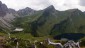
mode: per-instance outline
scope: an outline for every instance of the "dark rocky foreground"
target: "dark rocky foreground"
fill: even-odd
[[[0,48],[72,48],[70,47],[75,48],[80,48],[81,45],[83,47],[82,43],[83,44],[85,45],[84,42],[85,44],[85,40],[76,41],[76,42],[72,40],[65,41],[57,40],[56,41],[56,42],[51,39],[45,39],[40,41],[36,40],[32,41],[28,40],[24,40],[19,38],[14,38],[6,39],[6,38],[2,36],[1,38],[0,36]]]

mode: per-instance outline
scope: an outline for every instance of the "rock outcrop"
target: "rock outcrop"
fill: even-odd
[[[4,4],[0,1],[0,27],[4,28],[11,29],[12,26],[11,23],[14,19],[17,15],[18,17],[18,15],[15,10],[11,9],[10,9]]]

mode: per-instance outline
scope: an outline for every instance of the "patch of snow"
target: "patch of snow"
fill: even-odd
[[[23,31],[25,29],[21,28],[17,28],[13,31]]]

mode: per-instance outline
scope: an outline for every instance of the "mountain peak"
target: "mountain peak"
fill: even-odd
[[[8,11],[8,10],[7,6],[0,1],[0,16],[5,16],[7,11]]]
[[[45,9],[54,10],[55,10],[55,9],[53,5],[50,5],[50,6]]]
[[[52,8],[53,9],[54,8],[55,9],[53,5],[51,5],[48,7],[46,8]]]
[[[24,9],[32,9],[28,7],[27,7]]]
[[[78,9],[70,9],[66,11],[72,12],[77,11],[82,12]]]
[[[56,10],[52,4],[51,6],[47,7],[44,11],[43,15],[50,16],[48,15],[56,12]]]
[[[33,13],[36,11],[28,7],[26,7],[26,8],[18,10],[18,14],[22,16],[29,15],[33,14]]]
[[[1,4],[2,4],[1,0],[0,3]]]

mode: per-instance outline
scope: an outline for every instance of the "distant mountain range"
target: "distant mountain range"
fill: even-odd
[[[11,9],[7,8],[7,6],[1,2],[0,3],[0,28],[1,26],[0,30],[1,30],[5,29],[3,28],[8,29],[10,30],[15,27],[19,27],[24,28],[24,32],[29,33],[30,33],[35,36],[43,36],[52,35],[53,36],[64,33],[85,33],[85,12],[83,12],[77,9],[72,9],[64,11],[59,11],[55,9],[53,5],[50,6],[43,10],[41,10],[37,11],[32,9],[28,7],[27,8],[16,11],[13,9]]]
[[[12,22],[16,19],[15,18],[22,16],[29,15],[32,13],[36,12],[34,11],[30,8],[26,8],[18,11],[16,11],[13,9],[9,8],[4,4],[0,1],[0,27],[1,31],[3,27],[3,31],[5,27],[6,30],[11,30],[14,26],[10,23]]]

